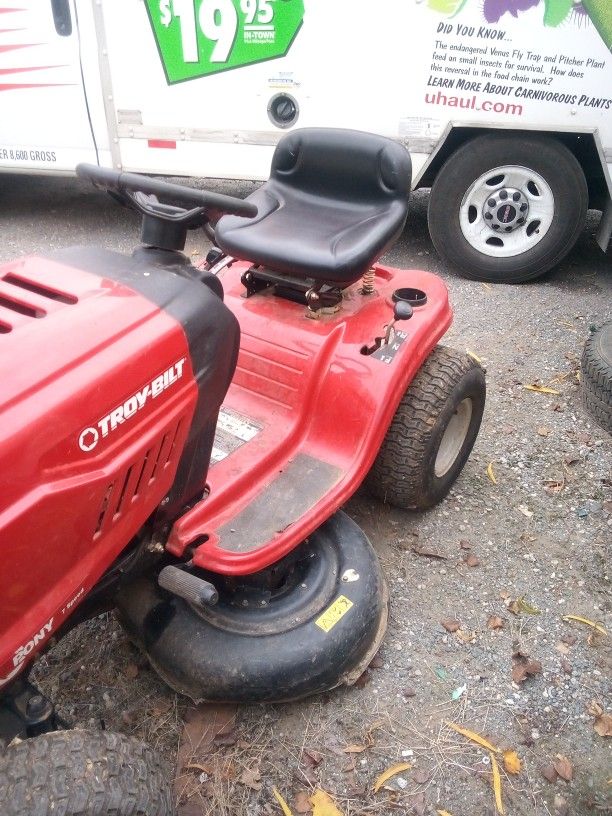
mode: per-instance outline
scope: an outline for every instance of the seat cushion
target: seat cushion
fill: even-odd
[[[229,254],[282,273],[346,286],[359,278],[396,238],[405,224],[410,186],[410,157],[406,150],[389,139],[354,131],[327,129],[307,129],[292,132],[280,142],[274,155],[270,180],[248,198],[258,207],[258,215],[252,219],[225,215],[216,226],[216,239],[220,248]]]

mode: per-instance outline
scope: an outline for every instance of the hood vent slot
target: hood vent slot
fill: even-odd
[[[24,290],[28,291],[45,298],[68,305],[73,305],[78,302],[78,298],[69,294],[51,289],[43,285],[23,279],[11,273],[10,273],[3,278],[4,282]]]
[[[46,312],[43,310],[27,304],[27,303],[0,295],[0,306],[27,317],[38,318],[42,318],[46,316]]]

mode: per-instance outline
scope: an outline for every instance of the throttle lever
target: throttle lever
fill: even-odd
[[[393,313],[394,320],[386,327],[385,336],[383,341],[383,345],[387,345],[394,341],[393,340],[395,335],[395,326],[398,321],[402,321],[410,319],[413,315],[413,311],[412,307],[408,302],[400,300],[395,303]]]

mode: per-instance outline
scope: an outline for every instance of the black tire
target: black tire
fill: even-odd
[[[581,361],[583,403],[585,407],[602,428],[612,433],[612,320],[597,329],[586,341]]]
[[[486,388],[484,372],[481,366],[470,356],[439,345],[427,359],[403,396],[374,463],[366,479],[366,486],[377,498],[406,510],[427,510],[445,497],[461,471],[470,454],[478,433],[485,404]],[[444,443],[445,434],[453,418],[455,423]]]
[[[429,199],[428,221],[430,234],[435,247],[444,260],[470,279],[493,282],[519,283],[537,278],[560,262],[573,247],[585,224],[588,201],[588,189],[582,168],[570,150],[554,138],[540,135],[495,133],[479,136],[465,143],[447,160],[434,182]],[[554,198],[554,214],[548,231],[532,246],[507,257],[497,257],[493,246],[490,254],[481,251],[464,236],[460,221],[461,206],[472,185],[485,174],[495,169],[513,166],[537,173],[548,184]],[[516,226],[515,236],[530,244],[527,235],[539,234],[530,218],[521,226]],[[494,233],[487,230],[484,245],[489,246],[488,241],[504,241],[503,230]],[[477,220],[484,212],[484,203],[479,215],[479,207],[470,208]]]
[[[132,738],[103,731],[86,731],[74,730],[54,732],[20,742],[0,754],[0,813],[4,816],[170,816],[173,812],[171,795],[159,760],[149,747]]]

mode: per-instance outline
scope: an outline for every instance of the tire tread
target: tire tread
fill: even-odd
[[[382,500],[405,509],[424,509],[430,504],[424,501],[423,491],[424,475],[423,471],[427,447],[438,418],[452,391],[470,371],[481,368],[473,358],[444,346],[437,346],[422,366],[402,398],[374,463],[366,478],[366,485],[372,494]]]
[[[171,796],[160,761],[149,746],[133,738],[105,731],[86,731],[73,730],[48,733],[13,745],[0,755],[0,811],[3,816],[106,816],[169,816],[173,813]]]

